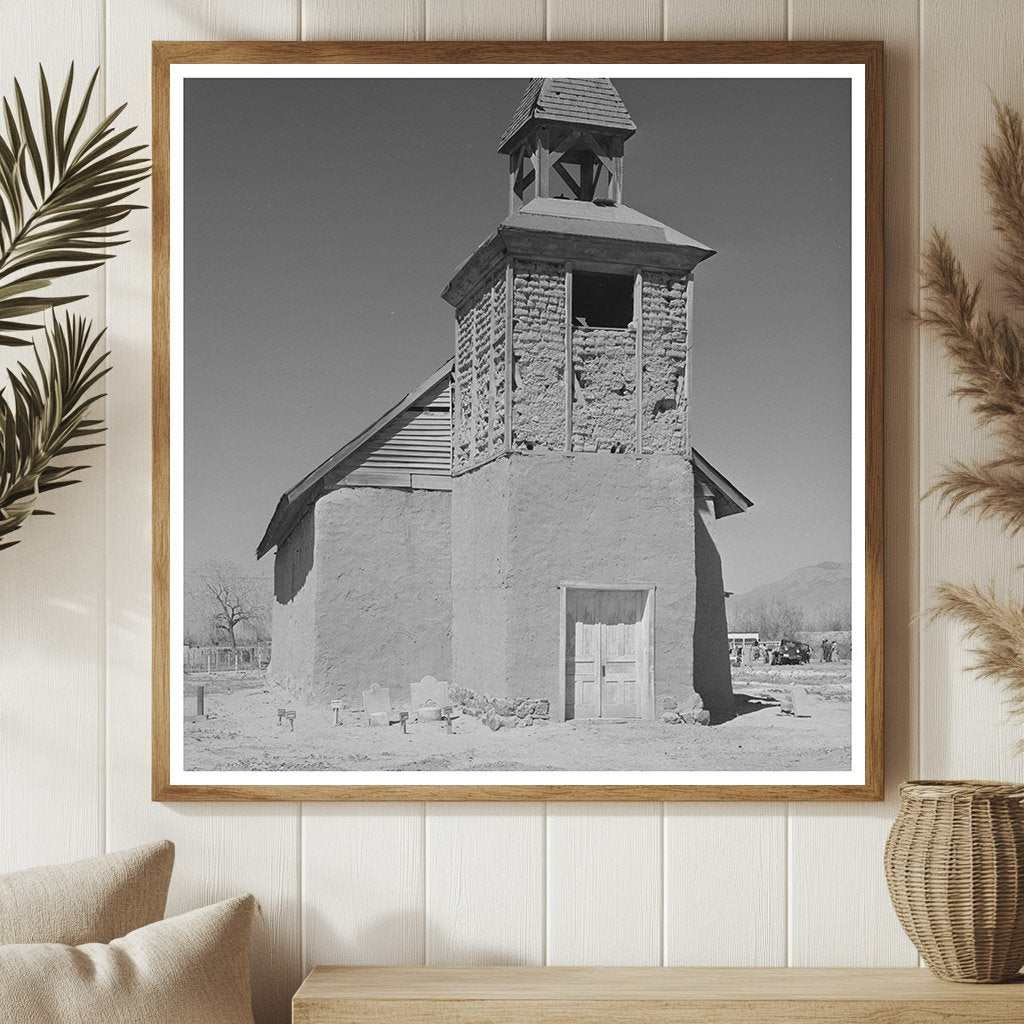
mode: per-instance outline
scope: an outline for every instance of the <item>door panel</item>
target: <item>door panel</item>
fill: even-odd
[[[641,718],[641,705],[638,681],[637,660],[637,644],[639,591],[604,591],[600,593],[599,611],[601,642],[601,718]]]
[[[598,602],[598,593],[590,590],[570,590],[567,594],[567,621],[566,625],[568,682],[570,686],[567,713],[571,718],[600,717],[599,655],[600,651],[600,630],[597,622]]]

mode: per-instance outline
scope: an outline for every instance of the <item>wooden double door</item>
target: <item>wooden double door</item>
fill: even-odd
[[[566,591],[566,618],[565,627],[566,649],[566,718],[615,718],[632,719],[644,717],[645,672],[647,644],[646,590],[573,588]]]

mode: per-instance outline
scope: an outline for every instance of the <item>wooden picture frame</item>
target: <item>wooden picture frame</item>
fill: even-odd
[[[548,801],[716,801],[720,800],[865,801],[883,799],[883,88],[883,45],[879,42],[661,42],[657,43],[341,42],[154,42],[153,47],[153,318],[152,420],[153,555],[152,797],[162,801],[449,801],[543,800]],[[171,644],[172,528],[172,291],[172,228],[179,211],[172,209],[172,71],[192,65],[240,65],[274,66],[287,65],[463,65],[456,74],[469,75],[468,65],[806,65],[847,65],[861,69],[863,88],[863,164],[864,500],[863,735],[854,734],[854,747],[862,739],[863,773],[859,781],[836,784],[635,784],[522,784],[516,781],[496,783],[357,784],[278,781],[191,782],[175,776],[172,733],[183,726],[172,714],[172,687],[184,685],[175,675]],[[568,580],[590,576],[562,575],[552,606],[564,606]],[[504,423],[506,454],[511,447],[511,412],[507,410]],[[511,280],[512,260],[509,256],[501,278]],[[652,608],[657,581],[648,580]],[[643,279],[636,269],[637,304]],[[510,356],[505,369],[507,385],[512,375]],[[637,340],[637,367],[643,361]],[[564,621],[560,643],[564,660]],[[571,264],[566,279],[571,290]]]

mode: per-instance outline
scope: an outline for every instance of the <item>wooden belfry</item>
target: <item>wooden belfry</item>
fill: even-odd
[[[499,152],[509,155],[509,214],[514,213],[526,200],[527,191],[532,187],[535,198],[561,197],[617,205],[622,203],[623,144],[637,129],[610,79],[547,78],[532,80],[511,122],[502,137]],[[568,189],[569,196],[559,196],[563,186]]]

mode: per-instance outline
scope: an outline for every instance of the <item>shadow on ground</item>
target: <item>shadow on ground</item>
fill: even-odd
[[[735,717],[746,715],[771,707],[779,707],[780,701],[776,698],[766,694],[759,694],[737,693],[734,698]],[[719,724],[713,721],[712,724]]]

